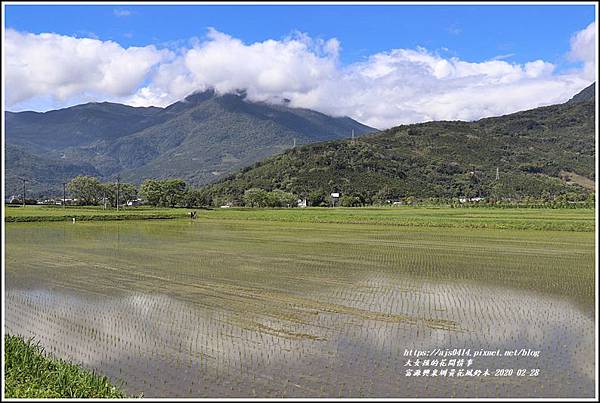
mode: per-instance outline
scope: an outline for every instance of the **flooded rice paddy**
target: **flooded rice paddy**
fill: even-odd
[[[594,397],[594,233],[586,232],[393,227],[384,225],[324,224],[245,221],[155,221],[6,224],[6,332],[38,339],[47,351],[100,372],[121,383],[126,393],[155,397]],[[447,357],[419,357],[419,368],[409,350],[439,351],[470,348],[470,355]],[[521,357],[475,356],[487,352],[525,350]],[[406,376],[408,369],[428,370],[428,376]],[[442,358],[455,375],[440,376]],[[488,369],[490,376],[473,376],[474,371]]]

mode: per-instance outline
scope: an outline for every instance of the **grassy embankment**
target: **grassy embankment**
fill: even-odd
[[[48,221],[69,221],[74,218],[78,221],[128,220],[153,219],[169,219],[186,217],[190,212],[186,209],[178,209],[147,207],[131,207],[122,209],[118,211],[114,208],[106,210],[100,207],[79,207],[71,206],[64,208],[57,206],[51,206],[35,205],[33,206],[5,206],[5,222],[25,222]]]
[[[420,207],[402,206],[404,207],[341,208],[271,209],[241,208],[198,210],[198,219],[270,221],[298,223],[339,223],[388,225],[418,227],[481,228],[500,229],[518,229],[571,231],[590,232],[595,230],[594,209],[581,208],[575,209],[523,208],[470,208]],[[177,209],[144,207],[137,207],[120,210],[105,210],[95,207],[70,207],[66,208],[42,206],[28,206],[26,207],[6,207],[5,212],[5,222],[59,221],[70,221],[74,217],[78,221],[157,219],[187,218],[190,210],[181,208]]]
[[[111,384],[107,378],[73,364],[48,356],[40,346],[16,336],[5,335],[5,397],[10,398],[122,398],[127,396],[119,388]]]

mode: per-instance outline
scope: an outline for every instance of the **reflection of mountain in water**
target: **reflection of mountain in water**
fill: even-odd
[[[409,281],[397,288],[371,300],[370,306],[384,312],[401,311],[413,315],[440,316],[457,320],[466,331],[457,332],[430,328],[425,325],[362,319],[352,315],[321,312],[309,323],[301,324],[257,316],[252,319],[270,329],[280,329],[278,334],[238,326],[234,313],[179,301],[166,295],[135,295],[127,297],[100,298],[82,293],[77,296],[45,290],[7,289],[7,332],[28,337],[34,336],[51,352],[127,382],[125,389],[131,393],[144,392],[144,396],[252,396],[253,391],[259,396],[319,396],[336,397],[340,386],[342,396],[443,396],[456,389],[456,396],[498,397],[533,396],[566,396],[593,395],[594,369],[594,321],[580,313],[568,302],[529,293],[481,286],[443,285]],[[542,351],[540,358],[474,358],[472,368],[540,368],[542,375],[537,378],[504,378],[475,382],[471,379],[404,378],[405,349],[434,350],[461,348],[499,350],[528,348]],[[360,305],[360,292],[345,289],[338,292],[349,305]],[[319,334],[320,339],[299,336]]]

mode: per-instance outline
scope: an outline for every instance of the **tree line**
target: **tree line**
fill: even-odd
[[[251,207],[296,207],[300,197],[293,193],[278,189],[268,191],[256,186],[242,191],[239,196],[220,194],[212,187],[193,188],[182,179],[147,179],[138,187],[131,183],[101,182],[98,178],[90,176],[77,176],[68,183],[69,194],[80,205],[100,205],[104,204],[115,207],[117,202],[117,185],[118,187],[118,200],[120,205],[139,199],[145,204],[160,207],[184,207],[188,208],[227,205]],[[577,192],[570,192],[556,196],[545,194],[541,197],[528,197],[509,200],[485,196],[481,202],[459,202],[458,198],[444,197],[421,198],[410,196],[390,199],[387,188],[383,187],[374,198],[367,198],[364,194],[358,193],[342,194],[336,205],[344,207],[357,207],[375,205],[390,205],[393,200],[402,205],[453,205],[486,206],[535,205],[557,207],[574,207],[578,205],[594,206],[594,194],[583,195]],[[331,197],[322,191],[312,191],[305,195],[308,206],[324,207],[331,206]]]
[[[82,205],[97,205],[105,203],[116,208],[117,200],[117,183],[109,182],[101,183],[98,178],[90,176],[77,176],[70,181],[67,186],[67,190],[72,198],[77,199],[77,204]],[[137,187],[129,183],[118,183],[119,204],[125,204],[134,200],[137,196]]]
[[[76,200],[76,204],[86,206],[101,205],[106,204],[115,208],[118,202],[120,206],[139,199],[145,204],[162,207],[197,207],[206,205],[206,201],[202,198],[202,194],[196,189],[191,188],[183,179],[165,179],[161,180],[153,179],[146,180],[138,187],[133,183],[101,182],[97,177],[80,175],[74,178],[67,184],[67,189],[71,197]]]
[[[101,182],[97,177],[81,175],[74,178],[69,182],[67,188],[70,196],[77,200],[75,204],[89,206],[106,204],[112,207],[116,207],[117,201],[117,187],[118,189],[118,201],[120,205],[139,199],[145,204],[160,207],[187,207],[187,208],[227,204],[229,200],[212,197],[210,191],[205,188],[194,188],[181,179],[147,179],[138,187],[131,183]],[[245,192],[242,199],[234,204],[252,207],[293,207],[297,205],[297,197],[291,193],[279,190],[267,191],[257,188],[252,188]]]

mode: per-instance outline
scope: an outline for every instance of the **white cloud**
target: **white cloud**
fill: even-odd
[[[592,22],[583,30],[576,33],[571,39],[571,49],[569,53],[571,60],[583,62],[584,70],[585,77],[589,80],[594,80],[596,71],[596,51],[597,47],[596,42],[596,23]]]
[[[310,108],[334,115],[347,115],[374,127],[383,128],[399,124],[433,120],[472,120],[565,101],[594,80],[595,64],[595,24],[573,35],[568,55],[571,61],[582,63],[582,67],[559,73],[552,63],[540,60],[519,64],[497,58],[480,62],[468,62],[455,57],[443,56],[425,49],[396,49],[371,55],[367,60],[344,66],[339,63],[340,43],[336,38],[327,40],[313,39],[302,33],[296,33],[281,40],[269,40],[248,44],[211,28],[204,40],[189,41],[188,45],[173,52],[149,47],[124,49],[112,42],[91,41],[89,46],[76,39],[49,34],[35,35],[7,31],[7,42],[14,48],[7,53],[10,104],[39,94],[64,99],[78,95],[83,91],[104,94],[133,105],[151,105],[164,106],[181,99],[192,92],[212,87],[223,93],[245,88],[250,100],[277,101],[287,97],[293,106]]]
[[[138,92],[130,101],[137,105],[164,105],[181,98],[190,92],[212,86],[222,93],[245,87],[250,99],[264,101],[289,98],[292,106],[311,108],[335,115],[347,115],[373,126],[383,128],[398,124],[432,120],[472,120],[565,101],[591,81],[584,72],[578,71],[567,74],[555,74],[553,64],[540,60],[520,64],[499,60],[490,60],[477,63],[464,61],[455,57],[447,58],[423,49],[397,49],[372,55],[366,61],[342,67],[338,62],[340,44],[335,38],[327,42],[311,40],[303,34],[280,41],[271,40],[247,45],[227,35],[211,30],[206,41],[198,43],[170,64],[161,66],[151,83]]]
[[[129,10],[125,9],[113,9],[113,12],[115,16],[120,17],[126,17],[131,15],[133,13]]]
[[[516,55],[514,54],[516,53],[510,53],[506,54],[501,54],[493,57],[491,60],[500,60],[509,59]]]
[[[448,32],[453,35],[460,35],[462,32],[462,28],[456,24],[454,24],[447,28],[447,30]]]
[[[98,98],[129,96],[137,90],[153,67],[171,56],[170,51],[158,50],[153,46],[123,48],[115,42],[86,38],[77,38],[49,33],[36,34],[22,33],[9,29],[5,32],[6,98],[8,106],[37,97],[50,97],[66,103],[72,97],[88,96]]]
[[[173,102],[196,90],[213,87],[221,94],[239,89],[246,89],[249,97],[256,100],[266,100],[308,93],[330,78],[337,74],[337,61],[339,49],[339,43],[335,38],[328,41],[313,40],[302,34],[296,34],[281,41],[269,40],[248,45],[237,39],[210,28],[206,41],[197,43],[190,49],[185,50],[182,55],[170,63],[161,65],[149,86],[143,88],[130,100],[135,104],[142,105]]]

